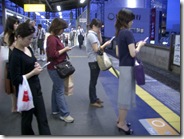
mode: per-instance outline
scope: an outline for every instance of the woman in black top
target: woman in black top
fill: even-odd
[[[28,81],[31,91],[32,91],[33,101],[35,107],[32,109],[28,111],[22,111],[21,116],[22,116],[21,121],[21,129],[22,135],[34,135],[34,132],[32,128],[32,124],[33,114],[35,115],[38,123],[39,134],[42,135],[51,135],[46,115],[46,112],[43,98],[41,90],[40,80],[39,80],[38,76],[42,70],[41,66],[37,62],[32,50],[29,46],[33,37],[34,31],[35,33],[35,28],[28,23],[23,23],[18,26],[18,27],[15,33],[16,39],[16,43],[15,48],[14,48],[10,58],[10,73],[13,84],[16,86],[17,94],[18,96],[18,88],[19,84],[22,84],[23,78],[22,76],[25,75]]]

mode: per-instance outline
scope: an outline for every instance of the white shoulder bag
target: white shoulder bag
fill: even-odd
[[[104,51],[102,54],[98,54],[97,56],[97,60],[100,70],[104,71],[107,70],[112,67],[112,63],[110,59],[106,53]]]

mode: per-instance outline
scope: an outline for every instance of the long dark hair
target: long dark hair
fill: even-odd
[[[128,28],[128,23],[136,18],[135,17],[135,16],[131,10],[125,9],[123,9],[119,11],[116,17],[116,21],[115,25],[116,31],[116,35],[117,37],[121,28]]]
[[[17,17],[13,16],[9,16],[6,21],[4,32],[4,35],[8,34],[8,45],[10,46],[14,43],[15,39],[15,37],[14,24],[17,23],[19,24],[19,19]]]

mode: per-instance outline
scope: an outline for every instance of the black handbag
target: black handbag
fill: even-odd
[[[54,66],[57,71],[57,72],[61,78],[65,78],[74,73],[75,71],[75,69],[69,60],[66,59],[64,61]],[[66,54],[68,59],[69,59],[69,57],[67,53]]]
[[[75,68],[73,66],[70,61],[66,60],[56,65],[55,66],[55,70],[56,68],[57,72],[61,78],[65,78],[74,73],[75,72]]]

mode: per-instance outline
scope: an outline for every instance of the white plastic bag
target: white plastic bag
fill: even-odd
[[[19,112],[23,111],[27,111],[33,108],[34,108],[32,93],[29,86],[28,82],[25,76],[23,76],[23,80],[22,84],[19,84],[18,100],[17,101],[17,111]]]

